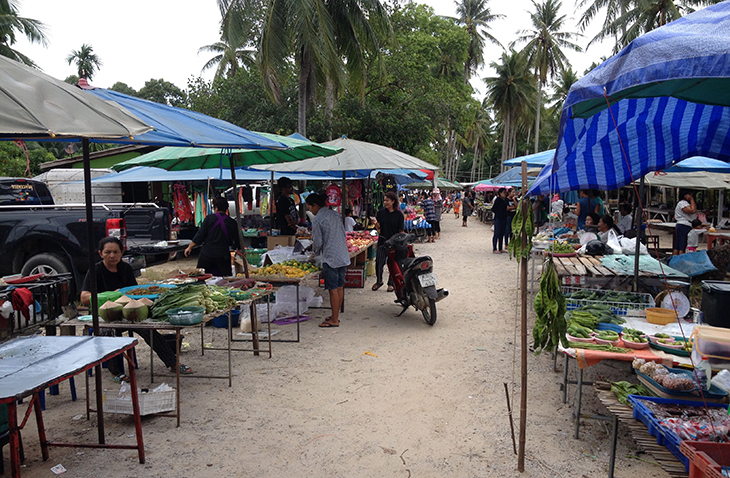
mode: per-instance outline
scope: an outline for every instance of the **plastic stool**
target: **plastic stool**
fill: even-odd
[[[77,401],[77,396],[74,377],[69,377],[69,382],[71,393],[71,397],[73,402]],[[49,387],[49,395],[60,395],[59,384]],[[45,390],[41,390],[39,393],[39,398],[42,410],[45,410]]]

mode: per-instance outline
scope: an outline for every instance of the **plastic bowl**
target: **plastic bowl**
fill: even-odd
[[[639,343],[626,340],[627,339],[622,339],[623,341],[623,346],[626,348],[635,349],[637,350],[648,349],[650,346],[649,342],[643,343]]]
[[[656,342],[656,345],[672,349],[676,349],[678,350],[683,348],[684,344],[684,342],[678,343],[679,342],[667,343],[662,343]]]
[[[672,338],[674,337],[664,338],[657,337],[653,335],[649,335],[648,338],[650,342],[655,344],[666,345],[666,344],[658,342],[661,339],[672,342],[676,339]]]
[[[595,343],[594,339],[593,337],[589,338],[587,338],[575,337],[571,335],[566,333],[566,337],[569,341],[573,342],[582,343]]]
[[[677,317],[676,313],[673,310],[655,307],[650,307],[645,309],[646,317],[648,322],[653,324],[660,325],[666,325],[675,321],[676,321]]]

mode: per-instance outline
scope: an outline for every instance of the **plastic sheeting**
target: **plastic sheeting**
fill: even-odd
[[[705,273],[717,270],[706,251],[702,250],[671,257],[669,261],[669,266],[684,273],[690,277],[701,275]]]
[[[635,257],[627,255],[606,255],[601,260],[602,265],[623,275],[634,276],[635,261]],[[687,278],[687,275],[666,265],[660,265],[659,261],[647,255],[639,255],[639,270],[645,272],[653,273],[659,275],[663,272],[667,277],[680,278]]]

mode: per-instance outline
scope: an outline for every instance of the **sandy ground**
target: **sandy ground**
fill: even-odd
[[[413,308],[400,317],[391,293],[369,290],[374,278],[369,278],[365,289],[346,289],[346,311],[339,329],[320,329],[316,325],[328,310],[311,311],[314,319],[302,324],[301,343],[274,343],[273,357],[234,352],[234,381],[230,389],[226,380],[183,378],[181,427],[176,428],[174,418],[150,417],[142,419],[147,462],[140,465],[134,451],[52,448],[47,463],[41,460],[34,420],[30,419],[23,433],[26,456],[23,476],[50,477],[52,465],[63,464],[69,477],[381,477],[598,477],[607,475],[610,431],[604,422],[584,421],[579,440],[573,439],[572,406],[573,385],[568,403],[563,405],[559,388],[563,372],[554,373],[550,355],[530,356],[525,473],[517,472],[503,383],[509,384],[517,434],[519,414],[518,265],[505,254],[492,255],[490,228],[471,217],[468,229],[451,215],[444,215],[442,239],[433,244],[418,244],[416,253],[432,255],[440,285],[451,290],[451,296],[438,304],[438,322],[431,328]],[[95,441],[96,420],[85,420],[83,399],[73,403],[65,383],[59,396],[47,397],[46,423],[50,440]],[[654,460],[638,450],[627,430],[621,427],[615,476],[668,477],[660,467],[641,460]],[[192,349],[182,357],[199,375],[221,373],[227,364],[224,352],[208,352],[201,358],[199,332],[191,331],[186,337]],[[132,417],[106,414],[107,442],[134,444]],[[629,363],[602,363],[586,371],[586,378],[629,379]],[[590,387],[585,387],[584,413],[606,413]],[[141,341],[139,376],[143,385],[149,384],[149,360],[146,345]],[[224,345],[224,330],[207,327],[205,341]],[[296,325],[287,325],[277,337],[293,338]],[[76,380],[80,398],[84,396],[83,379]],[[104,387],[114,388],[105,370]]]

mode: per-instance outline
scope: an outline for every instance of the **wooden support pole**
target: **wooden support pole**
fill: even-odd
[[[518,452],[518,472],[524,472],[525,466],[526,424],[527,406],[527,354],[528,350],[527,337],[527,263],[529,258],[522,258],[520,262],[521,316],[521,327],[520,331],[521,345],[521,390],[520,413],[519,447]],[[523,251],[527,246],[527,241],[532,239],[527,237],[525,226],[527,215],[533,212],[528,206],[525,195],[527,188],[527,164],[524,160],[522,163],[522,199],[521,203],[523,220],[521,238]]]

